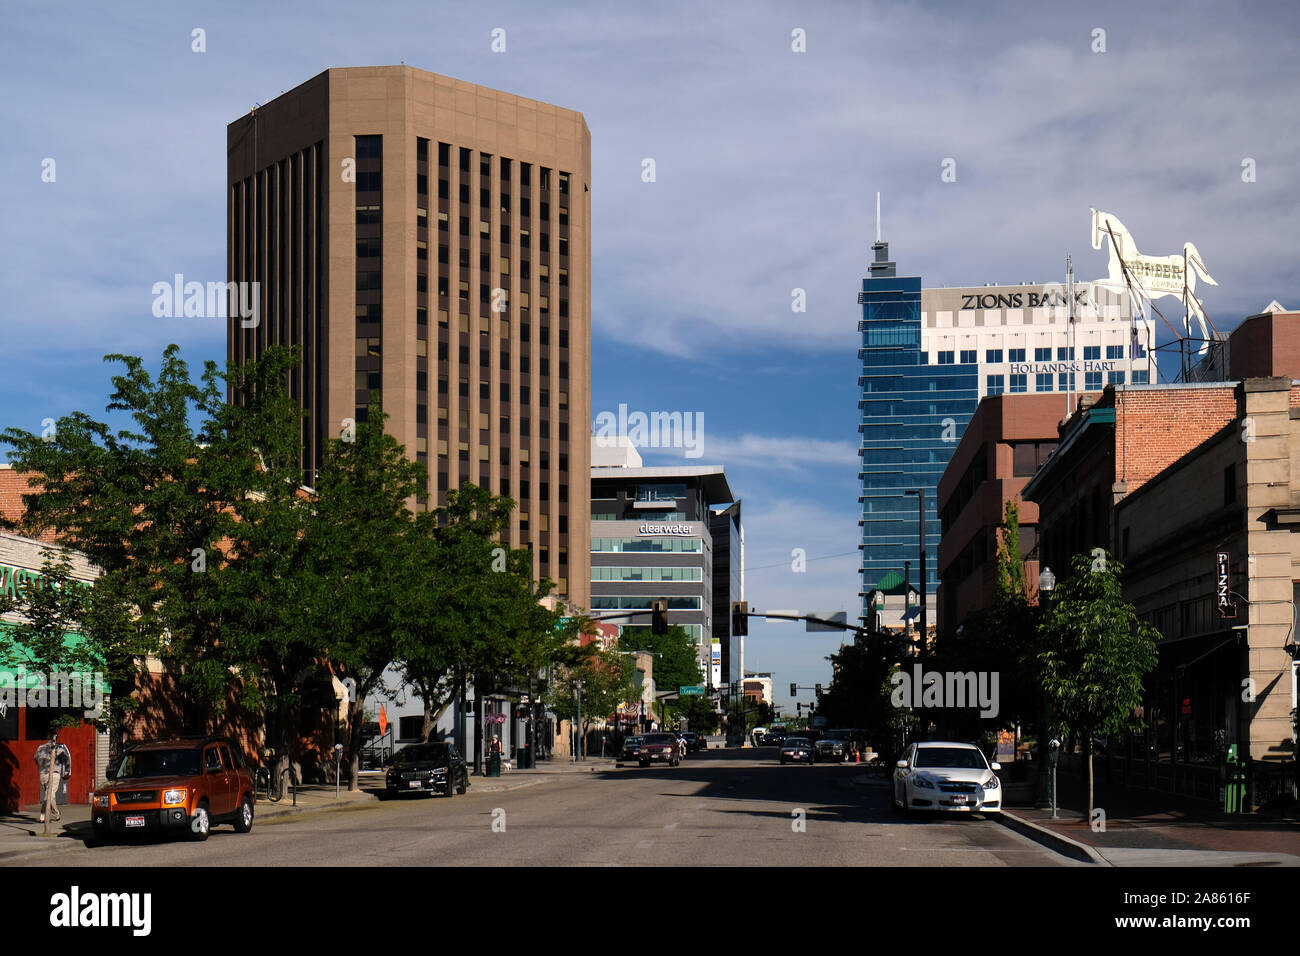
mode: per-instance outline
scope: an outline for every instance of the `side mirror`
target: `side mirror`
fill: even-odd
[[[115,778],[115,767],[110,763],[105,770],[105,778],[110,780]]]
[[[993,762],[989,765],[993,771],[998,771],[1002,769],[1001,764],[997,762]]]
[[[901,759],[896,762],[896,767],[900,769],[907,769],[908,763],[905,759]]]

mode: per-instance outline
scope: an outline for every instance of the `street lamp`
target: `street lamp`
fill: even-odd
[[[920,567],[919,571],[920,583],[919,595],[920,599],[920,638],[918,650],[924,653],[928,636],[928,621],[926,605],[927,604],[925,514],[926,495],[924,488],[906,489],[905,494],[910,495],[915,494],[918,498],[919,536]]]
[[[1039,588],[1040,594],[1044,595],[1046,599],[1050,601],[1051,596],[1056,584],[1056,576],[1051,572],[1050,567],[1045,566],[1039,576]]]
[[[1043,809],[1052,808],[1055,817],[1055,795],[1054,763],[1059,754],[1059,742],[1053,740],[1053,753],[1049,756],[1047,742],[1048,704],[1045,691],[1040,699],[1040,719],[1038,733],[1039,790],[1038,808]],[[1045,614],[1050,603],[1057,579],[1048,566],[1044,566],[1038,578],[1040,615]]]

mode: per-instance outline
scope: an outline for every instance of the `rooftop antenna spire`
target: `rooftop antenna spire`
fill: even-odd
[[[877,192],[876,199],[876,241],[881,242],[881,223],[880,200],[880,192]]]

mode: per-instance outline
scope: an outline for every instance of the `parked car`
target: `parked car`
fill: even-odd
[[[978,746],[966,743],[924,741],[911,744],[897,762],[893,774],[892,804],[895,811],[928,810],[947,812],[1001,813],[1002,796],[1000,782],[995,772],[1001,768],[997,762],[990,764]]]
[[[385,795],[394,796],[425,792],[438,792],[447,796],[466,793],[469,783],[466,762],[451,742],[430,742],[410,745],[397,752],[386,774]]]
[[[812,743],[807,737],[790,737],[781,745],[780,754],[780,763],[784,765],[788,762],[806,762],[811,765],[814,761],[814,752]]]
[[[212,825],[230,822],[239,833],[249,833],[254,823],[255,788],[253,778],[241,751],[227,738],[207,737],[154,741],[131,746],[108,771],[110,782],[96,789],[92,801],[92,831],[96,842],[137,834],[181,833],[196,841],[205,841]]]
[[[654,761],[666,762],[671,766],[675,766],[680,763],[683,755],[681,742],[675,734],[669,733],[653,733],[645,736],[638,758],[640,767],[648,767]]]
[[[818,760],[841,762],[853,759],[857,752],[854,730],[836,729],[825,732],[825,737],[815,742],[815,755]]]
[[[624,761],[639,760],[640,751],[644,739],[644,735],[633,735],[626,738],[619,756],[617,760]]]

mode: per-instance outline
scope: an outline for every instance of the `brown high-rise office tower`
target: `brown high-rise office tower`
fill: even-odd
[[[260,320],[229,319],[228,358],[246,362],[274,343],[299,345],[304,359],[289,385],[309,413],[303,433],[303,467],[308,485],[321,465],[324,443],[354,420],[365,420],[372,391],[379,391],[389,430],[429,471],[430,485],[423,507],[443,506],[448,489],[471,482],[517,500],[509,544],[532,547],[535,574],[556,580],[558,593],[585,608],[589,591],[590,135],[582,114],[404,66],[329,69],[228,126],[228,280],[260,283]]]

